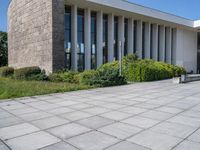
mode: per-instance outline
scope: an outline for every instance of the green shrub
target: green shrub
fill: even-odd
[[[94,70],[88,70],[86,71],[85,71],[79,74],[78,77],[81,84],[88,85],[95,85],[97,79],[96,79],[98,72]]]
[[[73,83],[77,83],[79,82],[77,76],[78,73],[77,72],[69,71],[61,71],[59,72],[50,74],[49,76],[49,80],[53,82],[62,82]]]
[[[14,68],[10,67],[1,67],[0,70],[0,77],[9,77],[13,75],[14,73]]]
[[[37,81],[42,80],[46,80],[47,78],[46,74],[45,76],[45,71],[43,71],[38,67],[26,67],[24,68],[16,69],[14,72],[14,78],[18,80],[39,80]]]

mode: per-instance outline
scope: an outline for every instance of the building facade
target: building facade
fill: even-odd
[[[80,71],[85,70],[94,69],[105,63],[114,61],[119,59],[120,55],[124,56],[135,53],[141,58],[146,58],[181,66],[186,68],[188,72],[197,72],[200,68],[200,35],[198,32],[200,28],[200,21],[194,21],[156,10],[131,3],[124,0],[36,0],[12,0],[8,10],[8,33],[9,55],[9,65],[17,68],[31,66],[38,66],[50,73],[65,68]]]

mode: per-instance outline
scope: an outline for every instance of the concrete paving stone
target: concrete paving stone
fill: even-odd
[[[1,107],[5,110],[9,110],[22,109],[28,107],[24,104],[18,103],[20,104],[16,104],[3,106]]]
[[[195,132],[189,137],[188,136],[188,140],[195,142],[196,142],[200,143],[200,129]]]
[[[6,140],[20,136],[27,134],[29,134],[40,130],[40,129],[28,123],[22,123],[24,124],[20,124],[16,125],[3,128],[0,128],[0,137],[2,140]]]
[[[153,150],[170,150],[175,146],[181,141],[181,139],[170,136],[163,134],[156,133],[149,131],[145,131],[141,133],[128,139],[128,141],[147,147]]]
[[[80,111],[74,111],[76,112],[67,113],[60,115],[62,117],[67,119],[71,121],[76,121],[91,117],[92,115],[88,113]]]
[[[13,117],[15,116],[5,111],[1,111],[0,114],[0,119],[9,118],[9,117]]]
[[[77,104],[69,106],[69,108],[75,109],[76,110],[80,110],[89,108],[93,107],[93,105],[82,103],[78,104]]]
[[[38,120],[32,122],[32,124],[43,130],[46,129],[58,126],[69,123],[69,121],[65,119],[57,117],[48,117],[50,118],[46,118]]]
[[[31,113],[37,112],[40,110],[36,109],[32,108],[33,107],[29,107],[27,108],[19,109],[8,111],[11,113],[15,115],[21,115]]]
[[[32,98],[31,97],[27,97],[27,98],[17,101],[24,104],[25,104],[38,101],[40,100]]]
[[[132,107],[127,107],[120,109],[119,110],[119,111],[131,114],[136,115],[144,112],[148,110],[147,109],[139,108],[140,107],[136,107],[130,106]]]
[[[92,117],[78,121],[77,123],[92,129],[97,129],[104,126],[108,125],[114,122],[114,120],[109,119],[97,116],[93,116],[95,117]]]
[[[159,111],[173,114],[177,114],[183,111],[184,111],[184,110],[172,107],[162,106],[164,107],[161,107],[154,110]]]
[[[66,107],[58,107],[58,108],[47,110],[46,112],[56,115],[58,115],[68,113],[75,111],[76,110]]]
[[[41,131],[41,132],[34,133],[19,137],[6,141],[6,144],[13,150],[34,150],[42,148],[47,146],[50,145],[60,142],[61,141],[57,138],[45,132]]]
[[[178,123],[186,125],[193,127],[199,128],[200,126],[200,119],[198,118],[193,118],[179,115],[177,116],[176,116],[168,120],[170,122]]]
[[[178,145],[178,146],[173,149],[174,150],[200,150],[200,143],[197,143],[189,141],[183,141],[183,142]]]
[[[83,111],[89,113],[93,115],[98,115],[111,111],[111,110],[105,108],[99,107],[92,107],[94,108],[90,108],[82,110]]]
[[[4,143],[0,141],[0,150],[10,150]]]
[[[100,150],[105,149],[105,148],[110,146],[118,142],[120,140],[117,140],[117,139],[102,133],[96,131],[92,131],[94,132],[91,132],[75,137],[68,140],[66,141],[69,143],[73,145],[82,150]]]
[[[125,119],[132,116],[131,114],[121,112],[117,111],[110,111],[112,112],[105,113],[100,115],[100,116],[110,119],[114,120],[119,121],[123,119]]]
[[[81,125],[75,123],[71,123],[71,124],[64,125],[57,127],[47,130],[47,131],[56,136],[62,139],[66,139],[82,134],[87,132],[91,130],[91,129],[88,128]]]
[[[161,133],[176,137],[184,139],[187,137],[197,129],[190,126],[188,126],[181,124],[174,123],[168,122],[163,122],[159,124],[150,129],[151,130],[158,133]]]
[[[7,106],[15,105],[19,105],[22,104],[16,101],[8,100],[9,101],[0,102],[0,106],[1,108]]]
[[[145,112],[139,115],[140,116],[145,117],[156,120],[160,120],[161,121],[166,120],[175,115],[172,115],[174,114],[162,112],[151,110],[146,112]]]
[[[183,102],[177,101],[172,103],[167,105],[168,106],[169,106],[181,109],[185,109],[185,110],[190,108],[194,106],[196,104],[181,103]]]
[[[113,103],[107,103],[103,105],[102,106],[102,107],[107,108],[113,110],[117,110],[121,108],[126,107],[126,105]]]
[[[118,100],[120,101],[116,101],[116,103],[127,106],[138,104],[141,102],[129,100]]]
[[[121,142],[106,149],[107,150],[151,150],[149,149],[144,147],[131,143],[127,141],[122,141],[124,142]]]
[[[24,121],[16,117],[10,117],[8,118],[4,118],[0,119],[0,128],[6,127],[18,124],[23,122]]]
[[[33,102],[26,104],[29,106],[35,107],[43,105],[47,105],[51,103],[43,101],[42,101],[35,101],[37,102]]]
[[[47,110],[54,109],[60,107],[59,105],[53,104],[44,104],[46,105],[42,105],[32,106],[37,109],[46,111]]]
[[[57,143],[53,145],[51,145],[41,149],[39,150],[78,150],[78,149],[64,142],[59,142],[61,143]]]
[[[160,107],[160,105],[153,104],[143,103],[139,103],[141,104],[137,104],[133,106],[147,109],[154,109]]]
[[[200,119],[200,111],[194,111],[191,109],[192,110],[184,111],[184,112],[179,115],[181,115],[189,117],[196,118]]]
[[[124,140],[125,139],[136,134],[141,131],[142,131],[142,129],[137,127],[132,126],[127,124],[121,123],[114,123],[116,124],[112,124],[108,126],[103,127],[103,128],[98,129],[98,131],[100,131],[104,133],[108,134],[117,138],[120,139]]]
[[[62,106],[68,106],[78,104],[82,102],[73,101],[71,100],[67,100],[62,102],[57,103],[55,104]]]
[[[146,129],[151,127],[159,123],[160,121],[152,119],[142,117],[138,116],[136,116],[122,121],[121,122],[136,126],[140,128],[142,128]]]
[[[54,115],[41,111],[36,112],[27,114],[19,115],[19,117],[27,121],[32,121],[45,118],[53,116]]]

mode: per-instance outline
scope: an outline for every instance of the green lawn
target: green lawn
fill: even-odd
[[[23,97],[27,96],[31,96],[47,94],[54,93],[64,92],[80,90],[87,89],[93,88],[92,87],[84,85],[75,84],[63,83],[44,82],[34,81],[21,81],[5,78],[0,78],[0,99],[6,99]]]

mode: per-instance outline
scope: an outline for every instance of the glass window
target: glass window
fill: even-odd
[[[153,24],[151,24],[150,29],[150,59],[154,58],[153,57]]]
[[[103,63],[107,63],[108,61],[108,15],[103,15]]]
[[[198,34],[198,48],[200,51],[200,31]]]
[[[97,28],[97,20],[96,22],[97,16],[95,12],[92,12],[91,15],[91,69],[96,69],[97,65],[97,59],[96,54],[97,56],[96,49],[96,44]]]
[[[160,61],[160,49],[161,39],[160,35],[161,29],[161,27],[162,26],[158,25],[158,61]]]
[[[125,57],[128,53],[128,20],[129,19],[125,18],[124,27],[124,37],[125,37],[124,41],[125,39],[124,44],[124,55]]]
[[[142,25],[142,59],[146,58],[145,57],[145,22],[143,22]]]
[[[134,46],[134,52],[136,55],[137,42],[137,22],[138,21],[134,20],[134,42],[133,40]]]
[[[77,32],[78,40],[77,38],[78,42],[78,53],[77,51],[78,59],[78,71],[83,71],[85,68],[85,52],[84,37],[84,10],[80,9],[78,9],[78,14],[77,18],[78,22],[77,27],[78,34]]]
[[[70,6],[66,6],[65,9],[65,39],[64,43],[65,53],[65,65],[66,69],[69,69],[70,71],[71,67],[71,8]]]
[[[115,40],[114,47],[114,56],[115,60],[118,60],[118,17],[114,17],[114,42]]]

